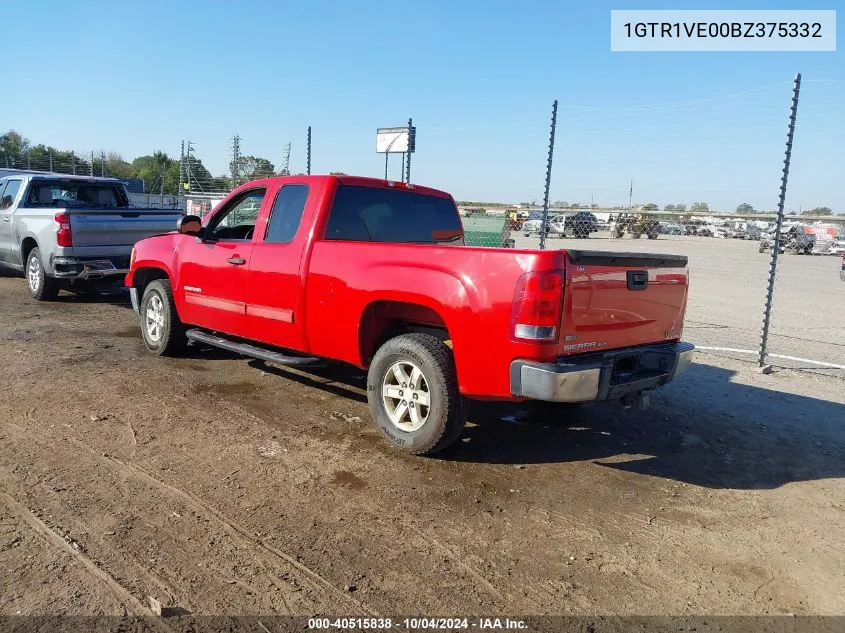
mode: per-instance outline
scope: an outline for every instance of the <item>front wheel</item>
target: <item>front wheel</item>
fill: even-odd
[[[368,401],[375,423],[386,437],[403,452],[420,455],[436,453],[446,448],[458,439],[464,427],[467,415],[466,401],[458,390],[456,369],[452,351],[439,339],[425,334],[413,333],[398,336],[387,341],[377,352],[369,369],[367,381]]]
[[[39,301],[50,301],[57,298],[60,288],[60,281],[47,275],[42,262],[39,247],[34,247],[30,252],[27,259],[26,270],[26,276],[28,289],[31,297]]]
[[[148,350],[160,356],[174,356],[184,349],[187,341],[184,331],[184,327],[178,315],[173,298],[170,281],[165,279],[159,279],[150,283],[144,291],[140,307],[142,338]]]

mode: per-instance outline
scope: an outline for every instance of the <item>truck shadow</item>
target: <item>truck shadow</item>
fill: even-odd
[[[731,382],[732,371],[697,363],[679,381],[652,395],[652,407],[645,411],[625,410],[610,404],[569,407],[533,403],[513,405],[473,402],[469,424],[460,443],[445,459],[469,463],[528,464],[592,461],[608,468],[714,488],[761,489],[775,488],[787,483],[845,476],[845,405],[828,401]]]
[[[711,488],[758,489],[775,488],[790,482],[845,477],[845,405],[730,381],[735,372],[706,364],[695,364],[682,378],[651,395],[652,403],[647,411],[625,410],[611,403],[576,407],[543,403],[505,403],[471,402],[469,421],[460,441],[450,450],[432,459],[464,463],[523,465],[591,461],[606,468],[669,479]],[[247,361],[251,368],[365,404],[366,374],[355,368],[337,364],[319,368],[290,370],[255,360]],[[186,356],[209,360],[238,358],[236,354],[203,346],[190,346]],[[386,441],[382,444],[387,455],[393,453]]]

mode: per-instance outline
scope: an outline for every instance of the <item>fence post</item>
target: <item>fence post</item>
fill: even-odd
[[[71,151],[71,160],[72,174],[76,176],[76,170],[75,153]]]
[[[306,165],[307,169],[306,170],[308,175],[311,175],[311,150],[312,146],[311,135],[311,126],[308,126],[307,131],[307,138]]]
[[[49,171],[53,173],[53,160],[52,151],[48,149],[49,165]]]
[[[94,176],[94,153],[92,149],[91,153],[90,170],[90,176]]]
[[[801,79],[801,74],[797,73],[794,78],[792,100],[789,117],[785,152],[779,196],[775,235],[773,241],[764,312],[759,353],[758,363],[761,368],[765,366],[767,352],[770,321],[777,265],[784,214],[785,199],[794,134]]]
[[[555,99],[553,103],[552,115],[546,177],[543,206],[543,212],[540,237],[540,244],[539,249],[545,250],[545,240],[548,221],[549,198],[550,192],[550,184],[555,136],[556,120],[558,101]]]
[[[404,164],[405,182],[410,184],[411,180],[411,151],[409,146],[407,154],[407,159]],[[408,122],[409,138],[409,143],[410,145],[413,126],[412,118],[409,118]]]

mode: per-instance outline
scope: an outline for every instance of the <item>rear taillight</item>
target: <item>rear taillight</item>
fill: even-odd
[[[511,332],[514,340],[553,342],[557,340],[563,300],[563,271],[535,271],[523,275],[518,279],[513,303],[511,325]]]
[[[66,213],[55,214],[54,218],[59,227],[57,231],[57,245],[60,247],[70,247],[73,245],[70,221],[70,215]]]

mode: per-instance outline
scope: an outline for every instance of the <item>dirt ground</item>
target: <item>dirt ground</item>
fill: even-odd
[[[0,614],[146,614],[149,595],[193,614],[403,615],[516,614],[844,614],[845,610],[845,394],[841,379],[782,371],[762,376],[749,364],[704,355],[684,377],[653,396],[650,410],[641,413],[604,405],[570,409],[476,404],[459,450],[443,459],[405,457],[388,447],[368,418],[362,376],[353,370],[289,371],[216,351],[192,348],[186,358],[164,360],[144,353],[134,316],[123,295],[91,301],[64,295],[55,304],[30,301],[23,280],[6,275],[0,285]]]

